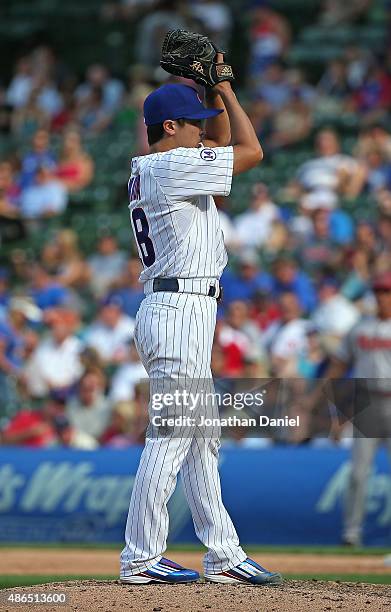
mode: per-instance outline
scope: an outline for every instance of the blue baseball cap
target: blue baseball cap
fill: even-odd
[[[148,126],[162,123],[166,120],[187,119],[201,120],[213,117],[223,112],[223,109],[210,109],[204,107],[197,91],[192,87],[182,84],[165,84],[154,91],[145,99],[143,108],[145,124]]]

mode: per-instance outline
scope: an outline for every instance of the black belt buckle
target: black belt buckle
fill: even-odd
[[[174,278],[156,278],[153,282],[153,292],[179,292],[179,284],[178,279]]]

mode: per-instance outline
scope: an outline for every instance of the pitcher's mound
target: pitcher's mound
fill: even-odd
[[[294,612],[355,611],[375,612],[391,610],[391,585],[376,585],[360,583],[345,583],[317,581],[287,581],[280,587],[253,587],[245,585],[219,585],[207,583],[201,583],[182,585],[145,585],[141,586],[123,585],[116,581],[84,580],[6,589],[0,592],[0,609],[6,612],[15,612],[15,603],[7,603],[7,597],[12,594],[32,594],[65,593],[67,598],[66,605],[52,604],[41,605],[22,603],[20,609],[31,612],[59,612],[63,611],[82,612],[121,612],[125,611],[140,612],[169,612],[173,611],[201,612],[205,610],[231,612]]]

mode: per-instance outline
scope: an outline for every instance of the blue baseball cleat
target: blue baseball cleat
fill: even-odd
[[[246,558],[243,562],[231,569],[215,574],[205,574],[205,579],[208,581],[225,584],[238,584],[259,585],[274,586],[282,584],[283,580],[281,574],[270,572],[250,558]]]
[[[153,567],[131,576],[120,578],[121,582],[135,584],[160,583],[164,583],[177,584],[197,581],[200,577],[199,573],[195,570],[187,569],[176,563],[166,558],[161,558]]]

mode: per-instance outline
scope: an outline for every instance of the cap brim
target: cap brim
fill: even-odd
[[[199,120],[206,119],[214,117],[218,115],[224,111],[224,109],[203,109],[199,111],[194,113],[191,113],[191,115],[182,115],[181,117],[177,117],[180,118],[192,120]]]

